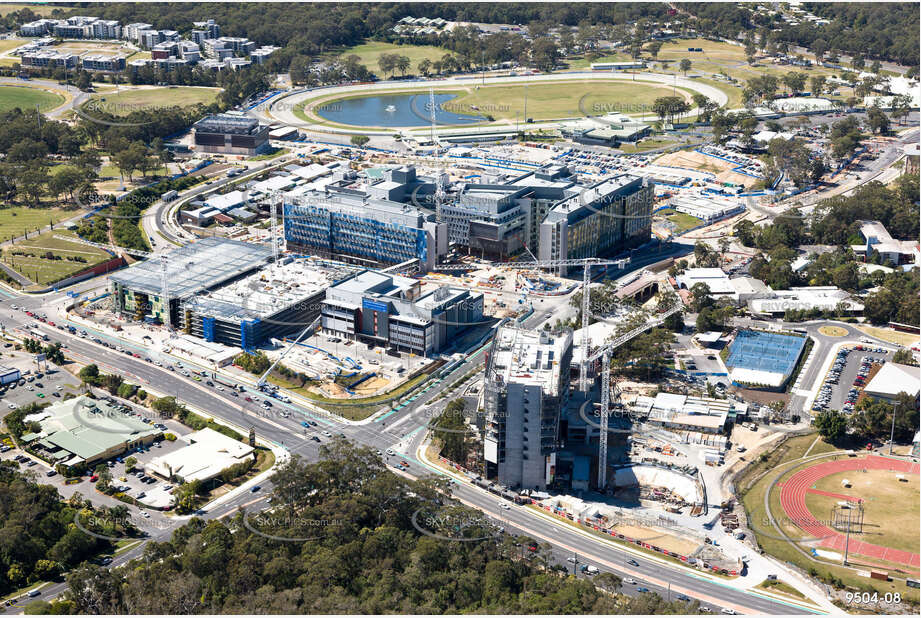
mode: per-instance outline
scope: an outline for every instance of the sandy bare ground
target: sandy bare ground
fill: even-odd
[[[757,179],[730,171],[734,167],[731,163],[692,151],[678,151],[672,153],[668,153],[654,161],[655,165],[664,165],[711,172],[715,174],[718,181],[723,182],[730,182],[736,184],[741,184],[747,187],[753,185]]]

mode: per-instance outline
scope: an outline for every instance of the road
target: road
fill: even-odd
[[[249,407],[243,399],[220,392],[148,362],[42,324],[40,328],[52,338],[67,343],[69,354],[96,362],[103,371],[115,371],[157,392],[176,395],[190,407],[208,411],[214,416],[244,428],[253,427],[260,438],[283,447],[291,453],[314,459],[318,458],[320,445],[329,438],[320,434],[321,444],[309,439],[317,430],[343,434],[346,438],[384,452],[392,447],[397,453],[397,458],[383,456],[392,465],[398,458],[410,462],[409,474],[416,477],[441,471],[423,465],[415,455],[425,435],[427,405],[457,379],[483,364],[485,352],[482,348],[469,356],[460,366],[402,409],[384,414],[372,422],[348,423],[277,402],[269,413]],[[560,557],[578,553],[582,560],[625,577],[632,577],[655,592],[671,588],[672,593],[683,593],[713,608],[730,607],[740,612],[781,614],[806,613],[803,609],[713,581],[691,570],[671,566],[642,554],[637,554],[562,523],[549,522],[531,509],[516,506],[507,511],[499,507],[497,497],[469,484],[455,485],[455,495],[461,500],[537,539],[551,544]],[[38,297],[17,297],[4,290],[5,300],[0,301],[0,320],[10,329],[33,322],[23,312],[9,310],[10,302],[51,313],[67,301],[61,292]],[[258,509],[269,495],[271,483],[262,483],[262,496],[244,492],[204,516],[208,518],[228,516],[242,506]],[[167,538],[186,518],[167,518],[153,511],[146,529],[152,540]],[[148,350],[87,328],[91,335],[145,354]],[[64,590],[64,584],[58,583],[45,587],[41,598],[52,598]],[[113,564],[121,564],[140,554],[143,549],[139,546],[119,556]],[[544,312],[535,312],[523,325],[533,328],[544,319]],[[300,420],[313,419],[319,426],[305,434]],[[80,284],[87,291],[101,285],[99,280]],[[280,408],[290,410],[290,419],[277,414]],[[626,559],[635,559],[639,566],[626,565]]]
[[[470,75],[443,79],[423,79],[399,81],[385,81],[368,84],[325,87],[295,90],[275,98],[266,106],[259,106],[251,112],[263,121],[330,133],[353,133],[361,127],[344,128],[313,122],[299,117],[295,112],[306,100],[321,97],[349,96],[360,90],[362,94],[372,94],[376,91],[408,91],[417,90],[424,94],[431,88],[442,90],[449,88],[468,88],[483,85],[490,86],[572,80],[612,80],[637,81],[678,87],[705,95],[722,106],[728,103],[728,96],[720,89],[691,79],[671,74],[611,72],[573,72],[542,75],[488,77],[484,80],[472,79]],[[506,121],[471,128],[445,127],[435,128],[439,132],[448,130],[452,133],[481,133],[485,130],[508,130],[514,128],[514,123]],[[532,130],[559,128],[560,121],[530,122],[527,127]],[[361,129],[364,135],[393,135],[394,131],[369,130]],[[429,127],[425,125],[414,129],[418,133],[428,135]],[[687,114],[696,114],[696,108],[690,110]]]

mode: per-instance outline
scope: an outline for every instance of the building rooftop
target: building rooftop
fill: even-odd
[[[243,115],[239,115],[227,113],[223,113],[206,117],[194,123],[193,128],[197,131],[209,133],[216,133],[237,134],[246,135],[258,133],[262,128],[256,119]]]
[[[504,326],[497,332],[492,350],[493,356],[490,362],[491,375],[488,380],[501,384],[512,382],[540,385],[545,393],[552,396],[559,395],[560,371],[569,371],[569,367],[562,368],[560,362],[572,342],[572,334],[553,335],[544,331],[525,330],[513,327]]]
[[[153,427],[116,409],[105,402],[82,396],[70,400],[58,402],[46,409],[49,415],[41,424],[42,432],[45,436],[44,443],[61,448],[83,459],[91,459],[106,451],[127,441],[132,441],[161,433]]]
[[[269,266],[232,283],[191,299],[183,306],[187,309],[231,321],[239,322],[243,320],[264,318],[292,305],[310,298],[354,274],[359,269],[317,259],[290,260]]]
[[[170,251],[167,272],[170,294],[173,298],[186,296],[207,290],[251,271],[267,263],[272,255],[271,248],[218,237],[210,237]],[[135,264],[129,268],[109,275],[110,280],[128,288],[156,295],[161,292],[161,267],[158,260],[146,260]]]
[[[144,468],[165,477],[179,475],[185,483],[197,480],[205,481],[215,477],[223,470],[241,461],[255,450],[247,444],[237,441],[210,428],[205,428],[182,437],[190,444],[174,452],[154,459]]]
[[[917,397],[921,391],[921,371],[918,367],[890,362],[886,362],[864,389],[869,395],[879,395],[891,398],[895,398],[901,392]]]

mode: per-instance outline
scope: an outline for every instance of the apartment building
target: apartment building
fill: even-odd
[[[65,52],[59,52],[48,50],[40,50],[24,53],[21,57],[21,66],[26,69],[38,68],[62,68],[67,69],[76,68],[78,64],[78,56],[74,54]]]
[[[101,54],[91,54],[81,57],[81,64],[83,69],[92,72],[118,72],[123,71],[126,67],[126,59],[122,56],[112,56]]]

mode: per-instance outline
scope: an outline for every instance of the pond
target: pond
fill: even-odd
[[[418,127],[431,125],[430,99],[428,92],[419,94],[381,95],[336,100],[316,106],[313,110],[318,116],[336,123],[358,126],[393,127]],[[474,109],[459,105],[452,106],[451,100],[457,97],[453,94],[434,94],[436,110],[436,125],[450,125],[471,124],[484,121],[484,117],[477,115]]]

